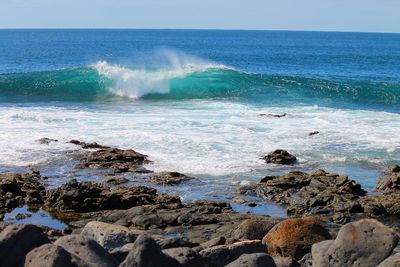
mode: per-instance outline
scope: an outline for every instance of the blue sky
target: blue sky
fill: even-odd
[[[236,29],[296,30],[356,31],[389,32],[400,32],[400,0],[200,0],[73,0],[2,0],[0,10],[0,28],[149,28]]]

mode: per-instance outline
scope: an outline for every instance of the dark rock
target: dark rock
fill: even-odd
[[[400,191],[400,166],[396,165],[392,166],[390,166],[387,172],[387,176],[381,178],[378,182],[376,186],[376,189],[381,192],[388,193],[395,193]]]
[[[46,206],[53,210],[86,212],[110,209],[125,209],[141,205],[161,203],[180,203],[180,199],[178,197],[158,195],[156,189],[140,186],[121,187],[112,191],[108,188],[94,182],[78,182],[74,179],[56,189],[47,191]]]
[[[242,239],[255,240],[257,239],[260,240],[265,236],[268,232],[277,222],[275,219],[267,218],[255,218],[253,219],[249,219],[244,221],[240,224],[238,226],[232,233],[232,237],[238,240]]]
[[[269,113],[267,114],[261,113],[263,114],[259,114],[259,116],[265,116],[277,118],[281,118],[286,116],[287,115],[286,113],[280,114],[273,114]]]
[[[179,266],[179,263],[174,259],[164,254],[161,249],[158,245],[150,236],[146,235],[142,235],[137,238],[131,250],[125,260],[121,263],[120,267],[128,267],[132,266],[137,267],[161,267],[159,266],[172,267]]]
[[[119,264],[123,262],[126,258],[130,251],[132,250],[134,243],[129,243],[121,247],[117,248],[116,248],[110,252],[110,253]]]
[[[83,156],[79,163],[74,167],[79,168],[106,169],[111,168],[115,173],[129,172],[134,172],[145,163],[149,163],[148,156],[139,153],[133,150],[125,150],[114,148],[105,148],[90,152],[89,152]]]
[[[222,236],[219,236],[201,244],[200,246],[204,249],[209,248],[220,245],[225,245],[226,243],[226,238]]]
[[[398,235],[391,229],[385,226],[381,223],[372,219],[362,219],[362,220],[344,225],[340,230],[335,240],[327,241],[313,245],[312,250],[313,266],[376,266],[390,255],[398,242]]]
[[[58,141],[57,139],[53,139],[44,137],[45,138],[38,139],[37,141],[41,144],[49,145],[50,143],[54,142],[58,142]]]
[[[34,172],[25,174],[17,173],[8,173],[0,174],[0,213],[10,211],[14,208],[22,206],[25,204],[43,204],[44,200],[45,193],[45,189],[42,183],[43,178],[39,172]]]
[[[274,261],[268,254],[264,253],[254,253],[252,254],[245,254],[241,255],[238,259],[225,266],[226,267],[276,267],[276,265]]]
[[[202,250],[200,254],[203,258],[207,266],[216,267],[224,266],[237,259],[243,254],[249,254],[263,252],[265,251],[265,246],[261,244],[261,241],[257,240],[251,241],[243,241],[228,245],[224,245],[216,246]]]
[[[263,159],[268,163],[280,164],[285,165],[289,165],[295,162],[296,161],[296,157],[290,154],[288,151],[280,149],[278,149],[270,153],[266,156],[261,159]]]
[[[51,242],[44,233],[40,227],[33,225],[27,224],[25,225],[11,225],[4,229],[0,234],[0,257],[4,263],[6,260],[8,266],[21,266],[24,264],[24,260],[27,253],[33,249],[42,245]]]
[[[319,220],[313,217],[307,217],[305,218],[300,218],[288,219],[279,223],[270,230],[263,239],[262,241],[267,247],[267,251],[271,256],[292,257],[297,260],[300,260],[305,254],[309,253],[313,244],[331,238],[330,233],[320,224]]]
[[[192,249],[188,247],[179,247],[177,248],[171,248],[162,250],[163,253],[174,259],[183,267],[202,267],[205,265],[204,264],[203,260],[199,254]]]
[[[101,181],[104,183],[114,185],[114,186],[123,184],[129,182],[129,180],[123,177],[115,176],[109,176],[105,178]]]
[[[317,135],[321,132],[317,131],[312,131],[314,132],[311,132],[307,135],[312,136]]]
[[[156,173],[149,176],[151,182],[156,184],[173,185],[179,184],[185,181],[187,181],[195,178],[176,172],[163,172],[159,173]]]
[[[178,237],[174,237],[174,238],[163,239],[159,241],[158,242],[158,243],[161,248],[161,249],[165,249],[181,247],[193,247],[199,244],[193,243],[186,239]]]
[[[59,267],[89,267],[89,265],[78,257],[70,253],[61,247],[51,244],[46,244],[32,250],[26,255],[25,262],[25,267],[39,267],[37,266],[44,267],[50,266]]]
[[[68,142],[79,146],[80,146],[84,149],[107,149],[111,147],[107,146],[101,145],[95,142],[89,143],[84,142],[77,140],[72,140]]]
[[[117,263],[113,257],[103,248],[94,240],[85,238],[79,235],[70,235],[59,238],[54,244],[63,248],[70,253],[78,257],[83,261],[93,266],[100,266],[108,267],[117,266]]]

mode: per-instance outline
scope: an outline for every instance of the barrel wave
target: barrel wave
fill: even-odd
[[[223,98],[232,99],[280,101],[284,99],[311,101],[322,100],[328,103],[345,102],[365,105],[396,106],[400,103],[400,83],[391,81],[367,80],[351,78],[322,78],[299,76],[274,75],[247,73],[220,65],[189,65],[172,68],[150,69],[138,69],[112,65],[105,62],[101,62],[85,68],[67,69],[54,71],[6,74],[0,74],[0,102],[15,101],[108,101],[124,99],[130,101],[141,99],[174,100]]]

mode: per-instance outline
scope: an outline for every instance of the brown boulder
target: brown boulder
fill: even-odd
[[[331,236],[327,230],[320,224],[318,219],[314,217],[307,217],[301,218],[288,219],[279,223],[269,231],[262,241],[262,243],[266,245],[268,254],[272,256],[288,257],[292,257],[297,260],[300,260],[303,256],[311,251],[311,246],[315,243],[331,238]]]
[[[267,162],[265,163],[271,163],[285,165],[289,165],[295,162],[296,161],[296,157],[290,154],[288,151],[280,149],[278,149],[270,153],[262,158],[263,159]]]

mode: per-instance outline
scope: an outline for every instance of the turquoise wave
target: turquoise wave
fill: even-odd
[[[369,105],[377,105],[398,106],[400,102],[400,83],[353,79],[328,79],[278,75],[250,74],[226,68],[212,68],[183,72],[172,72],[168,70],[129,70],[129,73],[119,72],[115,75],[108,75],[100,72],[93,67],[53,71],[26,73],[0,74],[0,102],[15,101],[94,101],[137,98],[148,99],[174,99],[237,98],[262,100],[266,99],[279,101],[283,99],[294,99],[323,100],[329,102],[340,102],[359,103]]]

